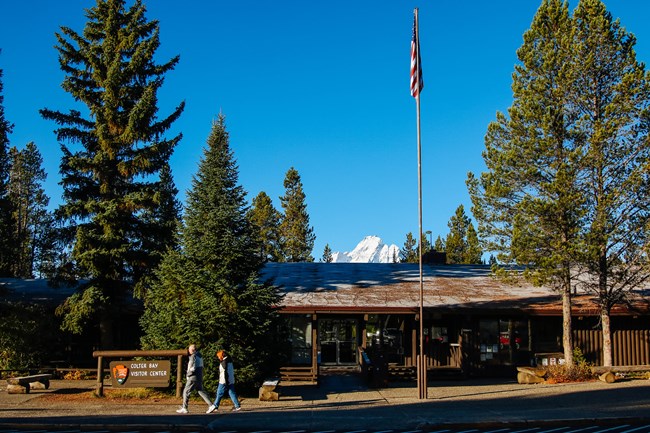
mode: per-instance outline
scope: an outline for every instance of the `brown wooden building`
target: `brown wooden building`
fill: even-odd
[[[272,280],[284,293],[281,311],[290,323],[291,345],[290,364],[286,370],[307,371],[313,377],[317,375],[320,366],[353,366],[363,364],[364,355],[387,362],[395,369],[413,368],[419,345],[419,314],[420,293],[419,264],[321,263],[268,263],[264,269],[263,278]],[[516,365],[550,364],[562,362],[562,310],[558,294],[546,287],[536,287],[526,283],[509,284],[492,276],[489,267],[472,265],[424,265],[423,321],[425,349],[431,374],[454,371],[467,375],[485,374],[489,375],[512,374]],[[614,366],[644,365],[650,367],[650,311],[647,300],[648,290],[639,290],[635,309],[619,307],[612,312]],[[589,362],[599,366],[602,362],[602,333],[599,327],[599,309],[588,295],[578,293],[574,296],[573,319],[573,333],[575,345],[580,348]]]

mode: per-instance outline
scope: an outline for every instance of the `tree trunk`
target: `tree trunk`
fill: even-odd
[[[602,308],[601,311],[602,336],[603,338],[603,367],[612,367],[612,352],[611,333],[610,316],[608,308]]]
[[[563,342],[565,363],[568,367],[572,367],[574,363],[573,358],[572,324],[571,307],[571,289],[569,284],[563,289],[562,298],[563,326]]]
[[[102,350],[109,350],[114,349],[114,333],[113,326],[114,322],[108,313],[103,313],[100,322],[100,346]]]

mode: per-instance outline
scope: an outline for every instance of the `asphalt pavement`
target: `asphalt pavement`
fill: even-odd
[[[80,428],[85,431],[121,429],[171,431],[304,431],[385,429],[398,430],[435,430],[441,427],[486,426],[551,425],[555,423],[626,423],[631,424],[650,423],[650,379],[622,380],[609,384],[600,381],[575,383],[522,385],[513,380],[497,379],[472,379],[429,382],[427,400],[419,400],[416,383],[390,383],[387,388],[370,389],[355,375],[322,376],[319,386],[306,383],[286,383],[280,385],[280,401],[264,403],[253,397],[242,398],[242,411],[231,413],[228,399],[217,413],[205,414],[206,404],[200,399],[191,400],[189,415],[175,413],[180,402],[143,401],[135,404],[90,397],[80,403],[40,398],[48,393],[84,392],[94,387],[95,381],[52,381],[49,390],[35,390],[26,395],[6,393],[6,382],[0,380],[0,430],[14,427],[29,428]]]

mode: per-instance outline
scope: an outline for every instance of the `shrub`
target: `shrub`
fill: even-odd
[[[564,364],[561,365],[549,366],[547,370],[547,382],[552,383],[574,382],[583,381],[589,381],[594,380],[594,374],[591,368],[591,364],[587,362],[580,348],[576,347],[573,352],[574,360],[574,365],[570,367]]]

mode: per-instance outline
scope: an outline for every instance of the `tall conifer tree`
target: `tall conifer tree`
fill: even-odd
[[[407,233],[405,242],[400,252],[400,261],[403,263],[419,263],[419,254],[417,248],[417,242],[411,232]]]
[[[97,0],[96,5],[86,11],[87,22],[81,34],[65,26],[57,33],[59,60],[65,76],[62,86],[77,101],[85,105],[88,110],[63,112],[43,109],[40,114],[61,126],[56,132],[63,152],[61,167],[64,202],[58,211],[75,235],[71,258],[78,276],[89,281],[58,310],[64,315],[64,328],[79,333],[88,320],[98,321],[102,332],[100,347],[107,348],[113,345],[112,321],[119,317],[120,307],[133,289],[157,262],[157,253],[146,249],[144,237],[163,229],[167,222],[148,218],[161,206],[160,197],[156,195],[156,181],[181,137],[165,138],[164,134],[183,111],[183,102],[169,116],[158,118],[157,93],[164,81],[164,75],[175,67],[179,60],[177,56],[162,65],[153,60],[159,45],[159,26],[157,21],[148,21],[145,17],[145,8],[141,0],[135,0],[131,8],[125,9],[125,0]]]
[[[579,132],[588,149],[582,180],[584,195],[589,198],[585,228],[588,251],[583,268],[594,276],[584,284],[588,291],[594,294],[600,305],[603,337],[603,365],[612,366],[612,344],[610,324],[610,312],[615,305],[627,302],[631,291],[646,283],[650,275],[650,265],[648,258],[650,211],[647,206],[650,201],[650,141],[648,137],[650,113],[650,75],[636,58],[634,47],[637,40],[610,16],[601,0],[581,0],[574,12],[577,75],[575,82],[574,101],[580,111]]]
[[[249,385],[273,369],[273,339],[269,337],[278,317],[274,309],[280,299],[276,287],[258,283],[258,272],[262,264],[256,232],[247,215],[246,193],[238,181],[238,169],[229,142],[224,116],[220,115],[213,125],[203,156],[189,192],[181,239],[181,249],[168,251],[146,298],[146,309],[141,322],[145,333],[142,342],[145,349],[171,349],[185,346],[190,340],[212,355],[206,357],[206,386],[215,386],[218,378],[218,368],[214,355],[218,349],[227,349],[237,362],[238,381]]]
[[[482,256],[483,252],[480,246],[480,242],[474,225],[470,222],[467,229],[467,234],[466,239],[467,249],[465,252],[463,263],[468,264],[483,264]]]
[[[440,243],[445,246],[442,251],[446,251],[446,263],[451,264],[478,264],[482,263],[481,257],[482,253],[479,242],[478,235],[469,217],[465,212],[463,205],[459,205],[454,214],[448,222],[449,232],[445,241]]]
[[[563,343],[565,360],[568,366],[573,366],[573,348],[571,332],[571,292],[574,282],[572,272],[581,254],[580,228],[584,217],[585,201],[577,186],[579,172],[575,169],[585,152],[575,133],[577,114],[572,100],[573,82],[576,70],[573,60],[573,30],[567,3],[560,0],[544,0],[537,11],[530,28],[524,35],[524,43],[517,52],[520,63],[515,66],[512,85],[514,100],[506,115],[497,112],[497,120],[489,125],[485,140],[486,149],[483,155],[488,170],[477,179],[470,172],[468,184],[473,204],[472,213],[478,219],[480,236],[488,241],[488,250],[498,252],[498,262],[505,264],[517,263],[527,267],[526,276],[537,283],[547,283],[559,291],[563,302]]]
[[[307,212],[306,197],[303,188],[301,178],[297,170],[292,167],[287,171],[284,182],[285,191],[285,195],[280,198],[282,207],[284,211],[280,225],[281,243],[284,261],[289,262],[312,262],[313,258],[311,254],[314,245],[315,235],[312,228],[309,224],[309,216]]]
[[[9,277],[13,276],[11,268],[14,261],[14,250],[13,231],[12,210],[8,195],[9,167],[9,134],[12,132],[13,126],[5,117],[4,106],[3,83],[3,70],[0,68],[0,277]]]
[[[330,244],[326,244],[324,248],[322,259],[322,262],[327,263],[331,263],[333,260],[332,251],[329,245]]]
[[[263,190],[253,199],[252,206],[249,212],[249,218],[255,229],[261,245],[259,250],[260,258],[264,261],[276,262],[281,260],[280,236],[279,229],[281,215],[275,208],[272,203],[271,199]]]
[[[37,261],[47,253],[44,249],[53,248],[47,243],[51,237],[49,233],[53,228],[51,224],[51,216],[47,209],[49,198],[45,193],[43,183],[47,177],[42,165],[42,157],[35,144],[31,141],[24,149],[20,151],[14,147],[10,151],[10,161],[9,198],[12,204],[14,225],[13,230],[15,257],[12,272],[17,278],[33,278],[38,266]]]
[[[446,258],[448,264],[458,264],[465,263],[466,252],[468,247],[467,242],[467,232],[471,221],[464,211],[463,205],[459,205],[454,214],[450,219],[448,223],[449,232],[446,238]]]

